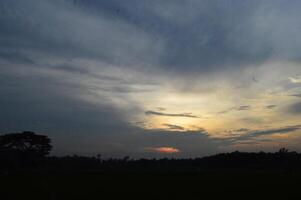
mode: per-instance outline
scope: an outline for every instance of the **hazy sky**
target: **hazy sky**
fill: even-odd
[[[103,156],[162,157],[178,157],[201,156],[220,152],[237,150],[246,151],[277,151],[281,146],[301,152],[301,20],[301,1],[295,0],[286,1],[282,0],[146,0],[0,0],[0,133],[5,133],[29,130],[49,135],[53,140],[55,154],[74,154],[95,155],[100,152]]]

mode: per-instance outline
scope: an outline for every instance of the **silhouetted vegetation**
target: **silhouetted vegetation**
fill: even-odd
[[[91,199],[97,197],[101,199],[129,198],[146,199],[196,199],[232,196],[244,199],[261,197],[286,199],[290,197],[300,197],[298,190],[301,183],[301,154],[283,148],[274,153],[268,153],[262,152],[254,153],[240,152],[224,153],[201,158],[187,159],[132,159],[128,157],[121,159],[101,159],[100,155],[93,157],[77,156],[77,155],[61,157],[52,156],[48,155],[51,149],[50,139],[46,136],[36,134],[32,132],[24,132],[2,135],[0,137],[0,186],[4,199],[21,199],[30,196],[31,199]]]
[[[17,133],[5,134],[0,136],[0,154],[1,164],[0,169],[12,170],[16,169],[25,168],[30,168],[40,164],[50,152],[52,147],[51,144],[51,140],[46,136],[42,135],[38,135],[33,132],[25,131],[27,132]]]

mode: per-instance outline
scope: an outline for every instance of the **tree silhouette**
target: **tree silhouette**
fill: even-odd
[[[49,154],[52,148],[51,143],[51,141],[47,136],[43,135],[38,135],[33,132],[27,131],[20,133],[13,133],[2,135],[0,137],[0,151],[2,152],[11,153],[24,154],[32,156],[41,156],[41,157],[45,156]]]
[[[288,149],[284,148],[280,148],[278,153],[283,154],[288,153],[290,151]]]

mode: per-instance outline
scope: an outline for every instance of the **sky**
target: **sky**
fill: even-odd
[[[301,33],[301,2],[297,0],[286,1],[280,0],[185,0],[25,0],[1,0],[0,5],[0,133],[18,132],[28,130],[47,135],[52,139],[54,155],[65,155],[69,154],[92,155],[100,154],[105,157],[117,157],[130,156],[134,158],[169,157],[197,157],[236,150],[243,151],[276,151],[282,147],[301,152]]]

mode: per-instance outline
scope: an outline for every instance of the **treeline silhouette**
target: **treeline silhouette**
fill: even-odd
[[[283,148],[274,153],[267,153],[263,152],[253,153],[240,152],[224,153],[201,158],[185,159],[133,159],[126,157],[119,159],[102,159],[101,155],[89,157],[76,155],[59,157],[49,155],[52,149],[51,140],[46,136],[27,131],[20,133],[13,133],[0,135],[0,199],[41,199],[45,200],[68,199],[134,199],[145,200],[150,199],[154,200],[161,199],[222,199],[226,198],[237,199],[300,199],[301,173],[301,153],[291,152]]]
[[[119,170],[123,171],[128,170],[176,170],[197,171],[203,169],[235,168],[256,169],[263,169],[267,168],[272,169],[287,169],[291,170],[301,167],[301,154],[294,151],[288,151],[285,147],[274,153],[267,153],[263,152],[253,153],[235,151],[230,153],[224,153],[200,158],[182,159],[132,159],[127,156],[121,159],[112,158],[106,159],[102,159],[100,154],[92,157],[74,155],[61,157],[53,156],[48,156],[52,148],[51,141],[46,135],[39,135],[29,131],[19,133],[15,133],[5,134],[0,136],[0,171],[24,170],[37,168],[42,169],[68,171],[93,169],[96,170]]]

